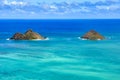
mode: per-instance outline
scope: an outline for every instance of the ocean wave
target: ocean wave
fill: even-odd
[[[8,40],[10,40],[10,38],[5,39]]]
[[[72,41],[79,40],[77,39],[84,41],[89,39],[87,39],[79,37],[75,38],[77,37],[56,37],[58,38],[54,37],[50,37],[52,38],[46,37],[48,38],[43,39],[45,40],[41,39],[37,39],[27,40],[20,40],[23,41],[48,41],[49,40],[54,41],[58,40],[56,41],[64,41],[62,40],[67,41],[71,41],[74,40]],[[113,40],[120,39],[115,36],[105,36],[105,40]],[[8,41],[12,39],[8,38],[6,40]],[[102,39],[97,39],[99,41]]]
[[[78,39],[83,40],[89,40],[84,38],[79,37],[78,38]],[[97,39],[98,41],[102,39]]]
[[[39,41],[50,40],[48,37],[43,40],[44,39],[32,39],[32,41]]]
[[[33,39],[29,41],[39,41],[50,40],[48,37],[43,40],[44,39]],[[11,39],[9,38],[5,39],[9,41]]]
[[[78,38],[78,39],[83,40],[88,40],[80,37],[79,37]]]

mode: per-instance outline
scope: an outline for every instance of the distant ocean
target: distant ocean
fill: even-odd
[[[0,80],[120,80],[120,20],[118,19],[96,19],[92,20],[88,19],[88,20],[83,19],[78,19],[76,20],[0,20]],[[37,32],[44,36],[49,38],[48,40],[44,40],[20,41],[8,40],[14,33],[19,32],[24,33],[24,32],[29,29],[33,29],[32,30]],[[79,37],[83,35],[91,29],[96,31],[105,36],[106,39],[101,41],[96,41],[82,40],[77,37]]]

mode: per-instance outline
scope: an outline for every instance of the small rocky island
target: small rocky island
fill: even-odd
[[[86,34],[81,37],[82,39],[93,40],[101,40],[105,39],[104,36],[103,36],[97,32],[93,30],[90,30],[90,31],[86,33]]]
[[[29,30],[24,33],[25,34],[20,33],[16,33],[9,39],[14,40],[32,40],[37,39],[44,40],[46,38],[37,33],[32,31],[30,28]]]

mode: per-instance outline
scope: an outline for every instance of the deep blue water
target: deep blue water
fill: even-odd
[[[101,19],[99,20],[0,20],[0,80],[119,80],[120,78],[120,20],[118,19],[109,19],[104,19],[106,20]],[[14,33],[19,32],[24,33],[27,29],[31,29],[39,33],[44,36],[49,38],[49,40],[39,41],[23,41],[5,40],[11,37]],[[104,35],[106,39],[101,41],[96,41],[82,40],[78,38],[91,29],[93,29]]]

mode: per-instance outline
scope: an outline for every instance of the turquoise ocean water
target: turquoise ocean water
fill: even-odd
[[[0,80],[120,80],[120,20],[0,20]],[[20,32],[24,33],[27,29],[32,29],[37,32],[38,32],[49,39],[47,40],[41,41],[37,40],[27,41],[22,41],[6,40],[9,38],[16,32]],[[99,32],[106,37],[106,39],[101,41],[96,41],[82,40],[78,38],[91,29],[93,29]]]

